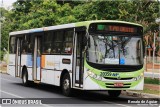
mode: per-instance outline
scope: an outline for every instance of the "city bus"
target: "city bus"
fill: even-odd
[[[10,32],[9,37],[9,44],[8,48],[9,52],[8,68],[8,72],[11,76],[22,78],[22,82],[24,86],[28,86],[32,83],[42,84],[48,84],[57,86],[61,86],[62,92],[65,96],[71,96],[73,89],[86,90],[96,90],[94,91],[107,90],[110,97],[118,97],[123,90],[143,90],[144,80],[144,60],[143,29],[142,25],[134,23],[124,21],[108,20],[96,20],[94,21],[86,21],[74,23],[52,26],[31,29],[25,30],[20,31]]]

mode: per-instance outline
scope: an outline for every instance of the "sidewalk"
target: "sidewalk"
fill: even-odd
[[[128,91],[122,91],[123,96],[124,95],[136,97],[143,98],[160,98],[160,93],[156,94],[145,93],[141,91],[137,91],[133,90],[134,91],[130,90],[126,90]],[[148,84],[144,84],[144,87],[150,90],[151,91],[159,91],[160,89],[160,85]]]
[[[159,90],[160,89],[160,85],[147,84],[145,84],[145,88],[146,87],[153,90]]]
[[[160,85],[156,84],[144,84],[144,90],[142,91],[132,91],[126,91],[126,92],[125,94],[130,96],[134,96],[142,98],[160,98],[160,90],[159,92],[160,88]],[[154,72],[153,69],[153,63],[147,63],[145,69],[144,73],[144,77],[148,77],[152,78],[154,74],[154,78],[159,78],[160,81],[160,64],[156,63],[155,65],[154,63]],[[148,89],[149,93],[146,93],[142,92],[145,91],[147,91]],[[151,94],[150,94],[151,92],[155,94]],[[158,93],[156,94],[154,93]]]

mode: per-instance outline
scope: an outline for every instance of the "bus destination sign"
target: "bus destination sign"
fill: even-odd
[[[137,28],[135,27],[129,26],[125,26],[111,25],[106,25],[98,24],[97,27],[97,31],[105,31],[114,32],[118,32],[131,33],[137,33]]]
[[[122,32],[131,33],[135,33],[136,31],[137,30],[133,27],[129,27],[119,26],[110,25],[109,27],[108,25],[108,29],[109,31]]]

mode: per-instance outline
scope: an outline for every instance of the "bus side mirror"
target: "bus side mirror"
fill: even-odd
[[[144,40],[142,46],[143,44],[143,59],[146,55],[146,50],[145,43]]]
[[[87,46],[87,37],[85,35],[83,39],[83,45],[82,43],[83,47]]]
[[[87,50],[89,46],[90,49],[90,38],[88,36],[88,40],[87,38],[83,43],[84,49],[83,53],[85,53]]]

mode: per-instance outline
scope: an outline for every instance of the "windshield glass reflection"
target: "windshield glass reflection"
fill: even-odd
[[[143,40],[139,37],[135,37],[128,35],[129,36],[118,35],[120,36],[108,35],[102,35],[98,34],[100,35],[90,35],[90,46],[88,47],[87,54],[87,59],[89,62],[101,64],[108,64],[125,65],[139,65],[143,64],[142,41]]]

